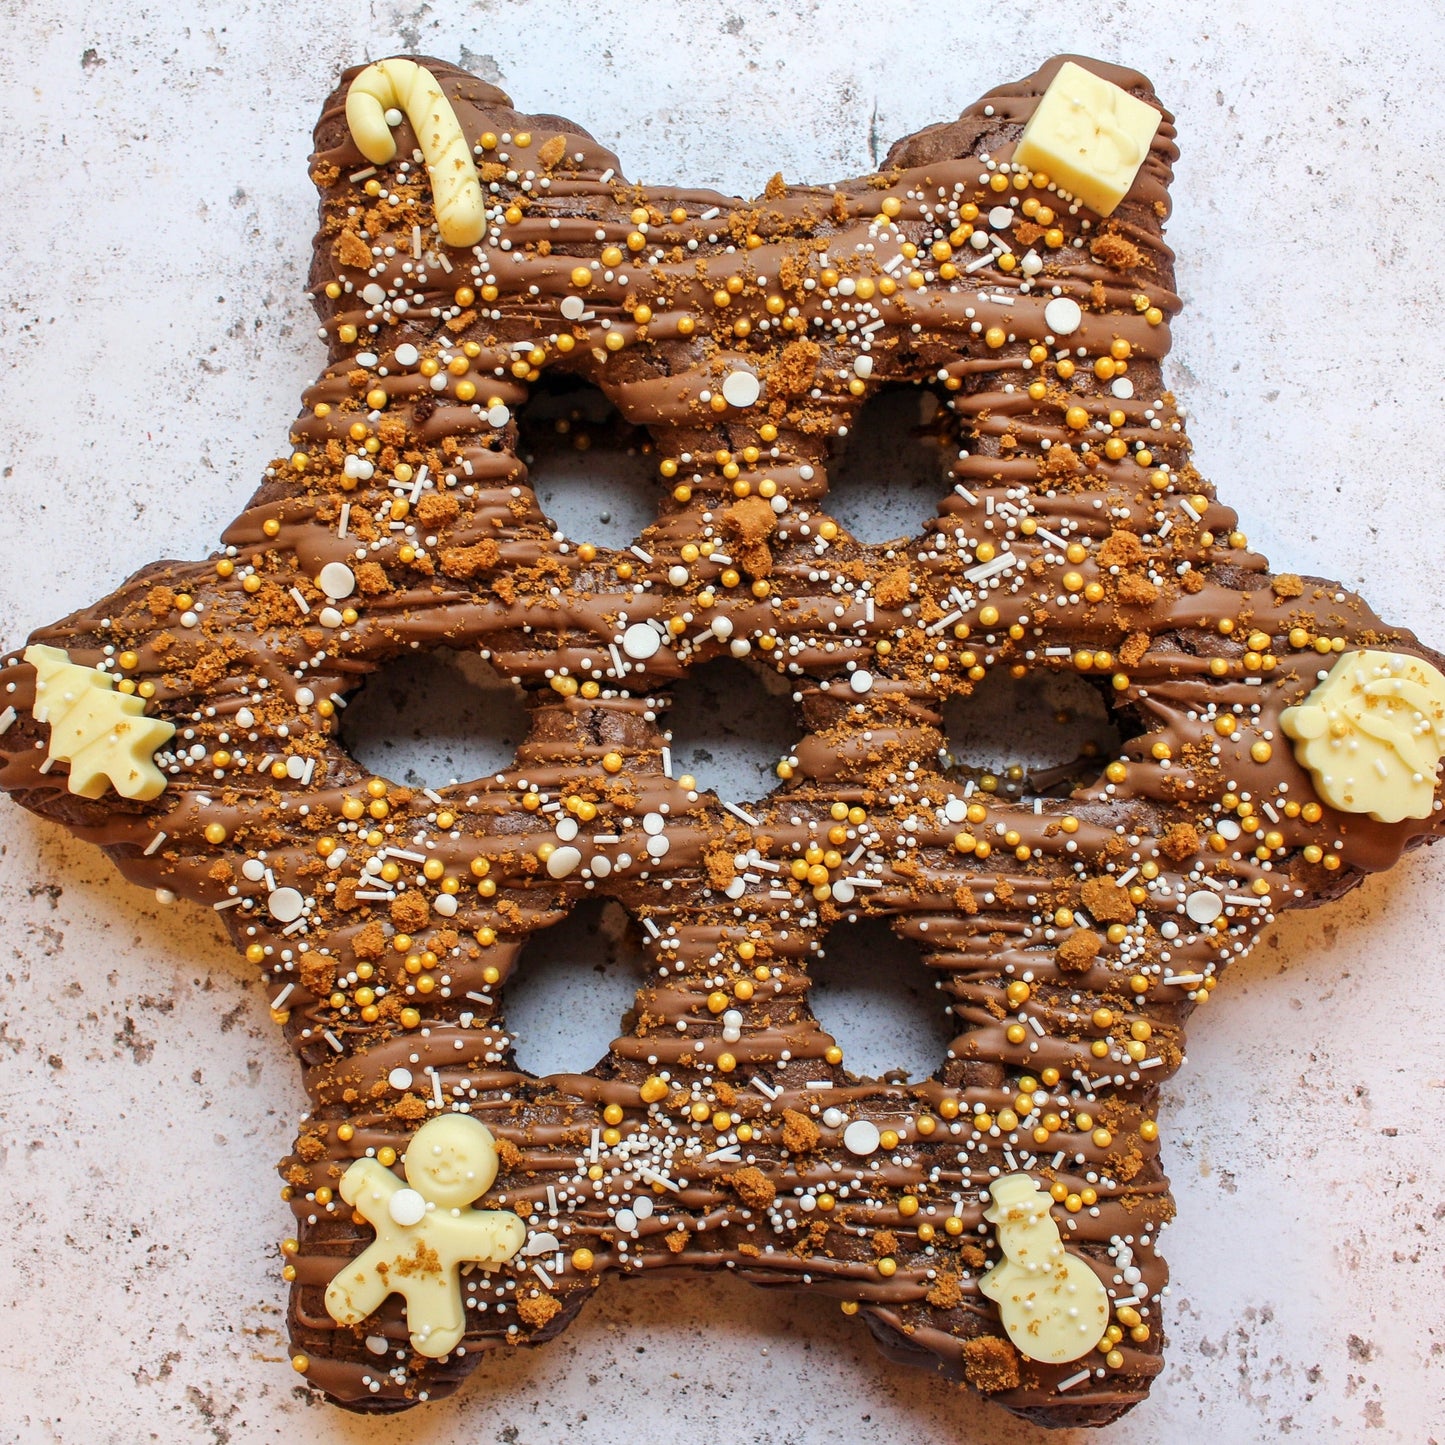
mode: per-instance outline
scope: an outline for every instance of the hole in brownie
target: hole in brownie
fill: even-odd
[[[624,908],[616,901],[594,898],[581,903],[562,921],[531,936],[525,943],[516,969],[505,988],[502,1006],[517,1067],[535,1076],[588,1071],[606,1056],[614,1039],[628,1030],[638,988],[647,968],[633,922]]]
[[[883,918],[866,917],[834,925],[807,966],[812,981],[808,1000],[820,1025],[843,1049],[843,1067],[854,1076],[901,1082],[928,1078],[943,1065],[951,1035],[945,999],[915,945],[898,936]]]
[[[711,789],[732,803],[761,798],[778,786],[777,765],[797,741],[799,730],[791,698],[791,684],[770,667],[723,656],[699,665],[670,688],[672,701],[667,714],[673,777],[692,773],[701,789]]]
[[[375,773],[417,787],[441,788],[451,783],[490,776],[512,765],[517,747],[528,732],[529,717],[521,688],[502,678],[477,654],[441,648],[425,653],[407,653],[387,663],[368,678],[340,715],[342,744],[361,765]]]
[[[520,455],[541,510],[566,539],[616,549],[628,547],[656,519],[659,483],[646,431],[626,424],[601,390],[569,375],[548,371],[535,387],[518,418]]]
[[[981,790],[1005,797],[1065,797],[1097,780],[1132,732],[1106,702],[1106,684],[1070,672],[1034,671],[1019,679],[996,669],[979,682],[971,696],[952,696],[943,703],[945,744],[939,761],[946,774],[963,781],[971,779]]]
[[[866,401],[830,464],[828,493],[822,507],[860,541],[873,543],[917,536],[936,511],[939,498],[946,491],[945,470],[949,455],[944,446],[950,417],[931,390],[909,384],[885,386]]]

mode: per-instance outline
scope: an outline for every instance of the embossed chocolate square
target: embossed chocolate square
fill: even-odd
[[[893,148],[878,173],[820,188],[773,180],[758,199],[638,184],[575,122],[518,112],[497,88],[439,61],[401,57],[348,72],[323,110],[310,169],[321,199],[311,278],[329,358],[263,481],[206,561],[153,563],[96,605],[37,632],[0,670],[0,787],[100,843],[131,880],[212,907],[269,986],[272,1015],[300,1059],[309,1108],[281,1172],[293,1221],[280,1249],[295,1369],[344,1407],[389,1412],[451,1392],[495,1344],[543,1344],[563,1330],[603,1279],[690,1268],[826,1294],[898,1358],[934,1367],[1042,1424],[1103,1424],[1143,1397],[1162,1364],[1169,1191],[1160,1152],[1159,1086],[1181,1066],[1186,1019],[1279,912],[1327,901],[1440,831],[1445,689],[1440,657],[1335,583],[1272,571],[1198,472],[1161,366],[1180,305],[1164,241],[1175,128],[1142,75],[1078,57],[1058,59]],[[340,716],[368,679],[442,647],[476,653],[525,694],[529,731],[510,767],[424,790],[366,770],[341,740]],[[634,919],[649,971],[607,1056],[588,1071],[534,1075],[519,1066],[505,1009],[530,938],[596,897],[616,901]],[[931,1077],[914,1083],[855,1073],[808,1001],[824,938],[881,919],[922,953],[953,1034]],[[528,410],[559,378],[599,389],[656,469],[656,519],[623,547],[556,528],[533,495],[521,440]],[[725,801],[673,765],[667,713],[680,680],[722,656],[785,678],[797,731],[764,797]],[[863,406],[892,386],[929,396],[938,463],[936,513],[915,537],[872,544],[830,514],[829,478]],[[1052,768],[984,772],[948,752],[942,715],[1007,680],[1071,680],[1112,717],[1115,743]]]

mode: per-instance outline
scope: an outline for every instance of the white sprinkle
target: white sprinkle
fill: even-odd
[[[294,585],[288,589],[290,594],[303,615],[309,615],[311,609],[303,594]]]
[[[884,886],[882,880],[864,876],[854,876],[843,880],[856,887],[873,888],[880,888]]]
[[[1144,1070],[1162,1066],[1163,1062],[1162,1058],[1154,1057],[1140,1062],[1138,1066],[1140,1070]]]
[[[962,618],[965,614],[960,609],[951,612],[936,622],[928,626],[925,630],[927,634],[934,636]],[[1070,649],[1064,649],[1065,654],[1069,653]]]
[[[295,989],[295,983],[287,983],[277,996],[271,1001],[270,1008],[273,1010],[278,1010],[283,1007],[285,1003]]]
[[[538,1278],[546,1287],[550,1288],[554,1286],[554,1282],[539,1262],[533,1265],[533,1271]]]
[[[444,1102],[440,1072],[430,1067],[427,1071],[431,1075],[433,1101],[437,1109],[442,1109]]]
[[[396,895],[393,891],[359,890],[352,896],[358,899],[366,901],[394,901]]]
[[[871,356],[865,354],[857,356],[853,363],[853,371],[858,378],[865,379],[871,377],[873,370],[873,360]]]
[[[1078,329],[1082,321],[1082,309],[1076,301],[1068,297],[1056,297],[1048,302],[1044,311],[1045,324],[1053,334],[1060,336],[1072,334]]]
[[[166,832],[160,830],[147,846],[144,851],[143,856],[151,856],[158,850],[168,837]]]
[[[1012,209],[1006,206],[996,206],[990,210],[988,217],[989,227],[995,231],[1007,229],[1012,223],[1014,216]]]
[[[1066,549],[1067,543],[1062,537],[1042,527],[1036,527],[1036,534],[1062,551]]]
[[[783,1091],[781,1087],[771,1086],[756,1076],[749,1080],[750,1085],[756,1088],[763,1096],[771,1101],[776,1100]]]
[[[4,735],[16,721],[18,715],[14,706],[7,706],[2,714],[0,712],[0,735]]]
[[[870,1120],[858,1119],[851,1122],[844,1131],[843,1141],[845,1148],[862,1158],[872,1154],[879,1148],[881,1135],[877,1125]]]
[[[222,911],[239,905],[244,901],[240,896],[219,900],[213,906],[214,911]]]
[[[661,933],[657,926],[650,917],[643,917],[642,922],[652,938],[657,939],[661,937]]]
[[[857,669],[849,676],[849,683],[852,690],[855,694],[864,695],[871,691],[874,680],[871,673],[862,669]]]
[[[638,622],[630,625],[623,634],[621,640],[621,647],[628,657],[635,660],[643,661],[653,656],[661,645],[661,639],[655,629],[645,622]]]
[[[1202,518],[1202,514],[1195,511],[1187,498],[1180,497],[1179,501],[1181,507],[1192,520],[1198,523]]]
[[[410,1070],[404,1067],[399,1066],[389,1071],[388,1082],[393,1089],[402,1092],[410,1088],[413,1081],[413,1076]]]
[[[977,505],[978,501],[977,496],[962,484],[958,482],[954,488],[955,493],[960,496],[972,505]]]
[[[370,306],[378,306],[385,300],[386,292],[382,286],[374,282],[364,287],[361,293],[362,299]]]
[[[1057,1392],[1062,1393],[1085,1381],[1090,1378],[1090,1371],[1086,1369],[1074,1374],[1059,1382],[1056,1387]]]
[[[663,745],[661,749],[661,760],[663,775],[670,779],[673,777],[672,768],[672,758],[669,746]]]
[[[344,1052],[343,1045],[331,1030],[328,1029],[323,1031],[323,1036],[330,1047],[339,1054]]]
[[[702,212],[699,216],[699,221],[708,221],[717,217],[720,213],[720,208],[716,207],[712,207]]]
[[[1232,894],[1226,894],[1224,898],[1225,903],[1239,906],[1260,907],[1268,907],[1271,901],[1268,897],[1260,897]]]
[[[1116,887],[1123,888],[1138,874],[1139,870],[1137,866],[1130,868],[1124,873],[1116,877],[1115,881]]]
[[[1119,399],[1131,399],[1135,393],[1132,381],[1126,377],[1120,377],[1113,381],[1111,387],[1112,394]]]
[[[489,425],[496,429],[500,429],[506,426],[510,419],[510,409],[503,404],[499,403],[487,409],[486,418]]]
[[[830,1090],[833,1086],[833,1082],[828,1080],[820,1080],[816,1081],[809,1081],[805,1084],[806,1089],[815,1091],[822,1090]]]
[[[419,225],[414,225],[412,231],[412,254],[414,259],[420,259],[422,252],[422,244],[421,229]]]
[[[722,807],[750,826],[754,827],[758,826],[758,820],[741,808],[724,800],[720,800]]]
[[[599,184],[605,185],[613,179],[615,172],[613,168],[609,167],[599,176],[598,180]]]
[[[749,371],[737,370],[728,374],[724,379],[721,389],[725,400],[732,406],[740,409],[752,406],[758,399],[761,393],[761,383],[757,376]]]
[[[338,538],[345,538],[348,534],[351,503],[347,502],[342,504],[339,517]]]
[[[560,879],[569,876],[581,863],[581,853],[577,848],[569,846],[557,847],[546,860],[547,872],[551,878]]]
[[[1215,921],[1223,910],[1223,904],[1218,896],[1210,892],[1198,891],[1188,896],[1185,905],[1187,916],[1197,923],[1207,925]]]
[[[646,564],[650,565],[653,561],[653,557],[639,546],[634,544],[629,549],[633,554]]]
[[[986,580],[1018,564],[1019,558],[1011,552],[1003,552],[988,562],[979,565],[965,572],[965,579],[972,583]]]
[[[645,1166],[639,1165],[637,1170],[638,1176],[650,1182],[657,1183],[674,1193],[680,1193],[681,1189],[672,1179]]]
[[[376,167],[370,166],[352,173],[348,177],[348,181],[354,183],[362,181],[371,177],[376,174]]]
[[[586,308],[584,300],[580,296],[570,295],[562,299],[559,308],[562,316],[569,321],[575,321],[579,319]]]
[[[591,1131],[591,1139],[589,1147],[589,1155],[592,1162],[597,1163],[600,1151],[601,1135],[600,1128],[594,1127]]]

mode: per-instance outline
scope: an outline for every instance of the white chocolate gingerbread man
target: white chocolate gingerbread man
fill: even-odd
[[[459,1343],[466,1328],[458,1269],[463,1262],[502,1264],[518,1252],[526,1236],[523,1221],[510,1211],[474,1210],[467,1207],[490,1188],[497,1174],[497,1150],[491,1131],[471,1116],[453,1113],[434,1118],[415,1133],[404,1158],[406,1186],[373,1158],[356,1160],[341,1178],[340,1193],[376,1230],[376,1240],[363,1254],[343,1268],[328,1286],[325,1301],[328,1312],[339,1324],[356,1324],[374,1312],[391,1292],[405,1297],[411,1344],[421,1356],[443,1357]]]

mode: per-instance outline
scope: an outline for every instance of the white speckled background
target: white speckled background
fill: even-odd
[[[344,63],[410,48],[470,64],[531,109],[567,112],[619,150],[631,175],[757,191],[772,171],[815,182],[869,168],[870,146],[942,117],[1057,50],[1082,50],[1144,68],[1177,116],[1183,148],[1171,234],[1188,311],[1177,326],[1173,377],[1191,412],[1199,461],[1276,564],[1360,586],[1383,614],[1442,644],[1441,482],[1445,17],[1437,5],[1322,1],[881,3],[464,3],[0,4],[5,152],[0,299],[0,646],[96,597],[152,557],[205,555],[277,449],[322,354],[302,291],[315,209],[304,166],[315,112]],[[1048,1438],[925,1376],[889,1366],[834,1305],[715,1280],[614,1285],[550,1348],[495,1356],[457,1398],[385,1421],[356,1419],[312,1402],[286,1363],[276,1242],[288,1227],[272,1165],[289,1144],[303,1095],[260,991],[210,915],[124,887],[98,854],[0,801],[0,1439],[27,1442],[543,1442],[684,1439],[786,1442],[1023,1442]],[[1255,1441],[1425,1442],[1445,1437],[1445,1011],[1440,1007],[1445,851],[1413,857],[1329,910],[1279,924],[1200,1015],[1164,1120],[1180,1215],[1164,1244],[1174,1271],[1167,1370],[1149,1401],[1102,1437],[1110,1442]],[[219,1215],[194,1212],[212,1194],[229,1202]]]

